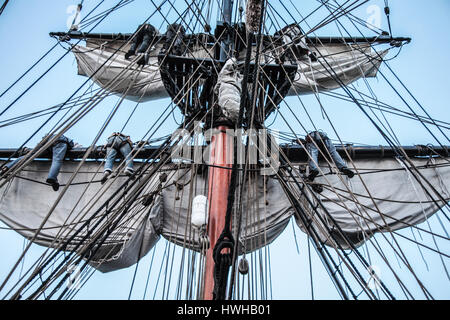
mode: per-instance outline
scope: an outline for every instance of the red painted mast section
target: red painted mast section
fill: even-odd
[[[213,300],[214,278],[214,262],[212,254],[213,250],[218,238],[222,232],[225,224],[225,219],[227,208],[227,203],[233,156],[233,139],[227,136],[225,132],[229,127],[223,126],[219,126],[220,133],[213,135],[210,146],[210,159],[209,164],[217,166],[231,168],[227,169],[210,166],[209,170],[208,189],[209,215],[207,228],[210,244],[206,257],[204,280],[204,300]]]

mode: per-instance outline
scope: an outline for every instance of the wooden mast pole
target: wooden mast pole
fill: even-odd
[[[210,160],[211,165],[209,170],[208,187],[209,215],[207,229],[210,245],[206,255],[205,271],[204,278],[204,300],[213,300],[214,280],[214,267],[213,250],[218,238],[225,226],[225,219],[227,208],[227,202],[231,172],[233,153],[232,139],[228,138],[225,132],[228,127],[220,125],[217,129],[221,131],[212,137],[210,148],[211,153]]]
[[[210,244],[207,252],[204,273],[204,291],[203,296],[204,300],[212,300],[214,287],[214,267],[213,250],[216,244],[218,238],[224,229],[227,206],[231,172],[233,157],[233,147],[232,138],[227,137],[226,132],[229,127],[222,125],[215,128],[220,131],[212,136],[210,147],[210,159],[209,163],[213,166],[209,166],[208,189],[209,215],[208,219],[207,230]],[[232,0],[223,0],[223,13],[222,18],[225,23],[231,24],[232,4]],[[225,61],[229,57],[231,43],[228,35],[221,43],[220,60]]]

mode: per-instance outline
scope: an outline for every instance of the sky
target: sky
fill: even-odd
[[[417,0],[390,1],[392,35],[412,37],[411,43],[403,47],[399,55],[388,64],[433,118],[448,122],[450,118],[448,110],[449,58],[450,44],[448,40],[450,2],[446,0],[435,0],[428,2]],[[0,93],[4,90],[50,48],[55,44],[55,40],[49,36],[49,32],[67,30],[67,21],[72,15],[71,6],[78,4],[72,0],[18,0],[10,2],[0,17],[0,71]],[[310,299],[312,295],[310,284],[307,241],[306,236],[291,222],[281,236],[270,246],[272,297],[276,299]],[[330,122],[342,140],[366,145],[387,145],[379,133],[355,105],[321,95],[320,100],[324,110],[320,108],[316,98],[312,95],[301,98],[316,126],[329,133],[331,138],[337,138]],[[0,119],[1,120],[64,102],[86,79],[78,75],[74,55],[70,53],[21,98]],[[106,274],[95,273],[87,284],[79,292],[76,299],[127,299],[135,267]],[[132,32],[155,8],[150,0],[137,0],[106,18],[93,32]],[[428,265],[423,263],[416,246],[405,242],[405,249],[411,256],[417,257],[417,272],[437,299],[450,299],[449,282],[436,255],[424,251]],[[386,115],[401,145],[438,144],[420,123],[390,115]],[[110,97],[66,134],[82,145],[89,145],[97,131],[85,129],[100,126],[118,98]],[[149,125],[167,106],[168,100],[142,103],[126,128],[134,140],[139,140],[147,130]],[[4,278],[21,253],[24,242],[23,238],[12,231],[0,228],[0,280]],[[0,98],[0,111],[7,106],[36,79],[67,51],[63,46],[59,46],[11,90]],[[42,123],[42,118],[11,126],[0,128],[0,148],[12,148],[22,145]],[[337,299],[339,296],[328,278],[318,257],[313,252],[311,260],[314,273],[314,299]],[[382,78],[368,79],[378,99],[407,110],[404,105]],[[140,262],[132,295],[132,299],[142,299],[148,270],[152,256],[151,252]],[[109,133],[120,129],[134,106],[133,102],[125,102],[99,141],[105,140]],[[372,18],[374,5],[383,10],[384,1],[372,0],[355,10],[354,14],[364,20]],[[297,97],[291,97],[285,100],[293,108],[305,127],[311,131],[312,126]],[[381,70],[419,114],[423,114],[384,65]],[[176,113],[158,132],[162,136],[170,133],[181,119],[180,113]],[[32,146],[55,124],[56,118],[27,142],[27,146]],[[296,8],[305,16],[317,6],[317,1],[310,0]],[[335,23],[318,30],[317,35],[339,36]],[[155,249],[154,266],[161,262],[166,242],[160,241]],[[39,256],[43,248],[34,245],[23,266]],[[156,15],[149,21],[164,32],[165,25],[161,16]],[[286,125],[279,116],[270,128],[286,131]],[[85,0],[82,15],[91,10],[98,1]],[[388,30],[386,18],[381,14],[380,25],[383,30]],[[438,139],[444,143],[448,142],[437,130],[431,129]],[[420,293],[411,279],[405,279],[411,286],[420,299]],[[305,134],[300,125],[291,123],[298,134]],[[156,268],[151,274],[150,283],[157,282]],[[382,269],[381,274],[388,283],[393,279]],[[306,20],[313,26],[318,20],[314,15]],[[359,89],[366,90],[364,82],[360,81],[354,85]],[[110,0],[101,5],[105,10],[115,2]],[[401,298],[401,289],[393,288],[394,293]],[[282,11],[277,1],[271,1],[276,9]],[[176,16],[172,10],[167,16],[169,20]],[[387,57],[393,57],[398,52],[395,48]],[[154,298],[160,298],[162,293],[157,291]],[[444,244],[444,251],[450,249],[449,244]],[[430,223],[438,225],[436,219],[432,218]],[[146,299],[153,297],[153,293],[147,293]],[[184,7],[184,1],[179,1],[180,7]],[[424,236],[423,241],[431,241]],[[354,29],[348,29],[358,35]]]

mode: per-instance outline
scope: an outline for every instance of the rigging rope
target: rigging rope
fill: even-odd
[[[5,0],[1,7],[0,8],[0,15],[2,14],[5,8],[9,1],[10,0]]]
[[[267,297],[267,292],[264,291],[267,290],[267,285],[264,284],[262,276],[262,273],[260,273],[261,277],[260,281],[261,295],[265,297]],[[335,269],[338,270],[342,263],[342,261],[341,261],[336,265],[335,263]],[[261,251],[259,254],[260,262],[261,264]],[[167,296],[169,293],[169,287],[167,290]],[[263,270],[261,266],[260,265],[260,270]],[[169,252],[168,258],[166,258],[169,259],[170,254]],[[173,260],[174,254],[173,256],[172,254],[172,262]],[[172,271],[171,269],[170,274],[171,276]],[[169,261],[167,259],[167,264],[168,262]],[[181,277],[181,273],[180,272],[180,277]],[[257,282],[254,283],[257,285]],[[331,273],[331,269],[330,267],[330,271]],[[180,278],[180,282],[181,280],[182,278]],[[360,292],[362,293],[364,290]],[[163,296],[164,298],[164,294],[163,292]],[[358,295],[355,296],[359,296],[359,293]],[[192,28],[195,29],[195,28],[196,27]],[[363,98],[362,98],[363,100],[365,99]],[[221,273],[220,270],[219,273]],[[231,297],[231,295],[228,296]],[[367,106],[367,101],[366,104]],[[131,114],[130,117],[131,119]],[[167,277],[167,272],[166,275]],[[255,275],[256,277],[256,272]],[[312,277],[311,280],[312,282]],[[194,10],[193,8],[192,10]],[[247,51],[249,51],[248,49]],[[342,272],[341,270],[340,272]],[[347,289],[346,287],[345,289]],[[256,85],[255,86],[256,88]],[[133,111],[134,113],[134,110]],[[309,246],[309,243],[308,244]],[[256,258],[255,259],[256,261]],[[252,265],[253,267],[253,264]],[[170,280],[169,281],[170,283]],[[312,287],[312,284],[311,285]],[[181,288],[180,289],[181,291]],[[249,291],[250,293],[250,290]],[[130,292],[131,294],[131,291]],[[156,291],[155,292],[156,294]],[[145,297],[145,294],[144,295]]]
[[[390,10],[388,2],[388,0],[383,1],[385,2],[385,6],[384,11],[387,18],[388,25],[390,37],[392,38],[393,37],[392,32],[390,18]]]
[[[294,116],[295,116],[295,115],[294,114]]]

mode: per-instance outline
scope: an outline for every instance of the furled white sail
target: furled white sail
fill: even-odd
[[[84,165],[52,212],[52,207],[56,202],[64,186],[78,165],[76,162],[65,161],[57,180],[62,184],[58,192],[54,192],[45,182],[50,164],[48,161],[35,161],[1,189],[0,218],[7,225],[28,239],[33,238],[38,228],[42,227],[34,242],[47,247],[58,247],[65,242],[70,240],[67,250],[75,250],[79,244],[85,245],[91,242],[97,231],[105,226],[105,222],[99,222],[101,218],[114,219],[115,211],[107,212],[105,208],[99,211],[100,206],[115,193],[119,186],[125,181],[125,177],[118,177],[109,188],[108,183],[103,186],[98,182],[102,175],[102,167],[97,163],[89,162]],[[134,214],[130,214],[119,222],[116,227],[103,243],[91,263],[103,272],[130,266],[151,249],[159,237],[153,226],[158,216],[156,203],[155,208],[151,207]],[[126,195],[122,195],[122,200],[126,200]]]
[[[388,50],[377,52],[373,51],[369,45],[353,44],[325,44],[327,45],[315,46],[313,50],[319,58],[317,62],[299,61],[297,72],[294,79],[293,85],[287,95],[299,95],[311,93],[313,91],[318,92],[331,90],[339,88],[343,85],[347,85],[361,78],[368,77],[375,77],[383,58],[387,54]]]
[[[206,180],[199,174],[191,184],[190,170],[179,170],[167,182],[163,191],[155,195],[154,201],[146,208],[142,203],[143,196],[139,198],[130,210],[120,221],[90,262],[93,266],[103,272],[107,272],[127,267],[135,263],[147,253],[156,243],[161,235],[170,241],[196,251],[201,250],[201,241],[198,228],[191,223],[192,207],[189,196],[193,185],[192,195],[200,195],[205,192]],[[105,222],[95,225],[98,221],[108,213],[107,219],[114,219],[116,211],[107,213],[106,209],[98,210],[127,178],[119,176],[116,181],[110,181],[102,186],[100,180],[102,175],[101,164],[94,162],[87,162],[82,167],[76,178],[49,216],[36,238],[35,243],[49,247],[58,247],[78,231],[77,236],[70,241],[67,250],[73,250],[80,242],[85,245],[91,242],[96,232],[105,226]],[[64,186],[76,168],[77,163],[65,161],[58,179],[62,185],[59,192],[54,192],[49,185],[44,184],[50,163],[45,161],[35,161],[10,182],[1,189],[0,218],[7,225],[30,240],[47,216]],[[241,251],[251,252],[272,242],[285,228],[291,215],[289,202],[283,195],[281,188],[275,180],[269,178],[264,185],[262,175],[244,205],[245,214],[242,219]],[[148,182],[145,190],[153,189],[159,181],[158,176]],[[127,194],[121,196],[123,201],[127,199]],[[85,225],[88,218],[92,218],[89,224]]]
[[[312,214],[309,204],[302,198],[304,212],[311,214],[308,218],[319,236],[318,240],[329,245],[335,245],[337,241],[344,249],[351,246],[338,231],[339,227],[356,247],[376,233],[393,231],[422,223],[444,205],[428,182],[448,201],[450,197],[450,165],[446,159],[424,159],[414,158],[414,162],[423,176],[421,180],[425,190],[396,159],[353,160],[363,181],[357,176],[350,180],[341,181],[338,175],[330,174],[316,178],[316,182],[323,183],[325,190],[318,196],[329,215],[320,205],[318,211],[321,217]],[[119,222],[90,262],[96,268],[105,273],[132,265],[150,251],[161,235],[169,241],[196,251],[201,249],[200,230],[191,223],[192,198],[198,195],[207,195],[207,177],[199,173],[192,179],[191,170],[179,169],[167,181],[163,190],[157,193],[152,204],[145,206],[142,202],[143,196],[160,183],[157,176],[146,185],[136,203]],[[114,219],[116,211],[108,212],[104,209],[97,211],[127,178],[119,176],[116,181],[108,181],[103,187],[99,181],[101,177],[101,165],[97,162],[87,162],[49,216],[36,238],[35,243],[49,247],[58,247],[78,231],[66,250],[73,250],[79,243],[88,244],[97,231],[106,224],[95,225],[102,217]],[[32,238],[47,216],[61,192],[54,192],[50,186],[44,184],[50,163],[45,161],[34,161],[1,189],[0,220],[25,237]],[[250,188],[245,189],[242,201],[243,211],[239,241],[241,253],[254,251],[272,242],[283,232],[293,212],[291,205],[276,177],[258,176]],[[59,176],[60,184],[66,183],[76,168],[77,162],[65,161]],[[239,217],[234,215],[232,220],[234,231]],[[96,215],[89,223],[85,223],[96,211]],[[118,196],[123,201],[127,198],[127,194]],[[297,220],[298,225],[304,230],[303,224]],[[311,193],[308,198],[316,201]],[[327,166],[322,169],[328,173]]]
[[[138,102],[143,102],[168,97],[160,75],[157,56],[150,56],[147,66],[141,67],[136,64],[130,65],[131,60],[126,60],[123,54],[117,54],[112,57],[112,53],[101,48],[97,49],[86,48],[81,46],[77,46],[72,50],[75,55],[78,65],[78,74],[81,75],[91,77],[96,84],[105,89],[116,94],[124,94],[127,99]]]
[[[378,232],[392,232],[404,228],[422,223],[450,201],[450,164],[447,159],[422,159],[416,158],[412,160],[422,176],[416,174],[419,180],[415,179],[412,173],[399,161],[395,159],[353,160],[360,175],[350,179],[344,176],[342,181],[337,174],[326,175],[316,178],[315,182],[324,184],[324,190],[319,196],[324,207],[318,206],[319,217],[312,217],[310,206],[305,203],[304,208],[311,213],[312,224],[319,235],[321,241],[331,245],[335,244],[330,235],[330,231],[335,236],[335,240],[344,248],[350,248],[349,239],[356,247]],[[334,224],[332,218],[340,228],[348,239],[342,235]],[[298,225],[304,230],[303,224],[297,220]],[[328,167],[321,167],[325,172],[329,172]],[[441,202],[443,197],[446,203]],[[441,198],[435,193],[441,194]],[[313,199],[312,194],[309,199]],[[328,211],[329,215],[324,211]]]
[[[125,94],[126,98],[135,101],[146,101],[169,97],[164,87],[159,70],[158,55],[162,45],[157,45],[148,52],[148,64],[142,67],[124,58],[124,53],[129,48],[125,45],[117,52],[123,42],[119,41],[102,43],[98,40],[87,40],[87,47],[75,46],[72,51],[75,55],[78,65],[78,74],[90,77],[101,87],[120,95]],[[308,59],[297,60],[298,69],[292,87],[287,95],[301,95],[340,88],[340,80],[346,85],[364,77],[375,77],[381,62],[388,51],[374,52],[368,44],[319,44],[310,50],[316,53],[318,61],[313,62]],[[200,59],[213,57],[212,49],[204,49],[201,45],[190,50],[188,56]],[[275,63],[276,60],[270,51],[264,55],[265,63]],[[240,56],[239,61],[243,63],[244,55]]]
[[[287,225],[292,214],[290,204],[277,180],[259,175],[253,179],[253,187],[245,188],[242,201],[242,216],[232,215],[232,232],[236,231],[237,222],[241,219],[241,224],[239,240],[240,252],[252,252],[273,242],[283,231]],[[191,181],[191,170],[179,170],[174,178],[169,182],[168,187],[163,190],[162,196],[163,202],[164,222],[162,226],[162,233],[164,237],[180,245],[198,251],[200,247],[200,232],[191,226],[191,205],[189,195],[207,195],[208,183],[205,176],[196,175],[195,181]],[[238,212],[238,205],[236,201],[234,213]]]

